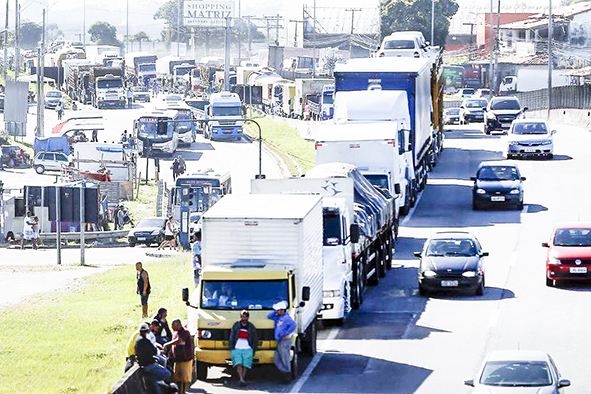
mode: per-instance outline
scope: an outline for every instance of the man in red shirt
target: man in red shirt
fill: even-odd
[[[178,318],[172,322],[172,329],[174,332],[172,341],[165,343],[164,348],[172,347],[172,353],[174,357],[174,372],[173,379],[178,386],[180,394],[184,394],[190,385],[192,373],[192,366],[194,355],[194,345],[193,340],[190,334],[182,325],[180,320]]]
[[[240,387],[246,385],[244,378],[248,369],[252,368],[252,360],[258,344],[257,332],[255,326],[249,322],[249,312],[246,310],[242,310],[240,316],[240,321],[236,322],[231,329],[229,341],[229,346],[231,353],[232,362],[238,374]]]

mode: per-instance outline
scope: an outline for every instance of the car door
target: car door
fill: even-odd
[[[57,170],[61,171],[62,167],[67,165],[68,163],[68,158],[62,153],[55,153],[55,162],[56,170]]]
[[[55,154],[53,153],[45,153],[44,159],[43,159],[42,163],[46,170],[54,170],[56,169],[55,164]]]

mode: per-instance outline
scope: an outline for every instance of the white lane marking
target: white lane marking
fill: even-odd
[[[340,328],[334,327],[330,332],[326,340],[322,341],[322,345],[304,372],[295,384],[290,391],[290,393],[299,393],[303,386],[306,382],[320,361],[323,356],[325,351],[329,349],[333,341],[336,337],[340,331]]]
[[[521,211],[521,214],[527,214],[528,212],[528,205],[524,204],[524,206]]]
[[[496,326],[498,322],[500,311],[499,309],[495,309],[492,313],[489,322],[488,327],[491,328]]]
[[[411,208],[406,216],[402,221],[400,224],[401,226],[405,226],[412,217],[416,209],[417,208],[423,193],[422,190],[419,194],[418,192],[417,198],[415,202],[415,206]]]
[[[513,251],[510,256],[509,261],[509,266],[511,267],[515,265],[517,258],[517,252],[515,251]]]

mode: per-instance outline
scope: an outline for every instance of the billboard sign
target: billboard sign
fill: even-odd
[[[234,2],[232,1],[189,0],[184,0],[183,20],[184,26],[217,27],[225,27],[227,18],[234,18]]]

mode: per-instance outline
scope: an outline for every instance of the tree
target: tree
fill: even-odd
[[[382,17],[381,34],[384,37],[396,31],[421,31],[427,40],[430,40],[431,34],[431,14],[432,0],[387,0],[382,7]],[[435,3],[435,18],[434,41],[433,45],[443,46],[449,31],[450,20],[456,13],[459,7],[456,0],[437,0]]]
[[[88,32],[91,36],[91,41],[97,44],[120,46],[123,44],[119,41],[116,36],[116,27],[112,25],[107,22],[96,22],[89,28]]]
[[[56,23],[49,23],[46,27],[46,42],[52,42],[60,38],[63,38],[64,35],[62,31],[61,31]]]
[[[22,21],[20,27],[20,43],[23,48],[31,49],[36,48],[41,40],[42,32],[42,26],[30,21]]]
[[[140,42],[145,41],[150,41],[150,37],[145,32],[141,31],[142,32],[139,32],[130,38],[132,38],[132,40]]]

